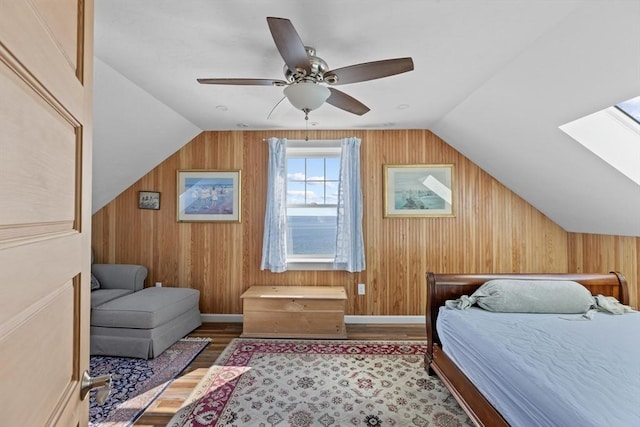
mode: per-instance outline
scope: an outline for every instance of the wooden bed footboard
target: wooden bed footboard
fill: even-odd
[[[442,350],[436,327],[437,318],[440,307],[444,305],[446,300],[456,299],[463,295],[470,295],[485,282],[494,279],[547,280],[570,280],[578,282],[590,290],[593,295],[601,294],[614,297],[624,304],[629,304],[629,295],[626,279],[622,274],[615,272],[607,274],[483,274],[437,274],[430,272],[426,274],[427,284],[427,293],[426,316],[427,350],[425,357],[425,367],[430,372],[436,373],[471,419],[477,426],[509,426],[507,422],[457,366]]]

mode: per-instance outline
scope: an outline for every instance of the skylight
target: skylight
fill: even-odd
[[[637,97],[633,98],[615,105],[617,108],[640,125],[640,96]]]
[[[640,95],[602,110],[560,126],[560,129],[622,173],[640,185],[640,129]]]

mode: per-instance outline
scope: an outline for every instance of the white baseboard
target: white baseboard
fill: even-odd
[[[203,323],[242,323],[243,319],[242,314],[209,314],[201,313],[201,319]]]
[[[405,316],[397,315],[377,316],[355,315],[345,315],[345,323],[348,324],[425,324],[425,316],[420,315],[418,316]]]
[[[416,316],[401,316],[399,315],[383,316],[346,315],[345,316],[345,323],[348,324],[425,324],[425,316],[420,315]],[[202,323],[242,323],[243,319],[242,314],[201,314]]]

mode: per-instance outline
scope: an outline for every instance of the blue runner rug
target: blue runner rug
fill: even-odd
[[[90,360],[90,376],[97,376],[112,373],[111,394],[103,405],[98,404],[95,399],[96,390],[91,391],[90,396],[89,427],[120,426],[131,426],[135,421],[147,408],[195,358],[208,344],[211,340],[192,338],[186,338],[177,342],[156,358],[147,360],[132,358],[97,356],[92,356]]]

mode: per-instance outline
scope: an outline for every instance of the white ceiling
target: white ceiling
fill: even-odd
[[[559,125],[640,94],[640,0],[448,0],[385,1],[217,0],[96,0],[95,43],[96,67],[95,90],[94,212],[202,130],[275,129],[304,129],[304,115],[284,101],[266,118],[282,97],[282,88],[263,86],[221,86],[197,84],[196,77],[283,78],[283,62],[273,42],[266,21],[267,16],[290,18],[305,45],[313,46],[331,69],[387,58],[412,56],[416,70],[405,74],[338,87],[372,109],[363,116],[353,115],[326,104],[310,114],[310,126],[316,129],[430,129],[567,230],[572,231],[640,236],[640,188],[597,158],[558,129]],[[180,137],[163,138],[165,127],[180,128]],[[137,165],[122,165],[122,157],[139,159]],[[632,208],[622,213],[611,209],[611,205]],[[152,137],[143,136],[149,127],[157,127]],[[163,121],[150,115],[161,110]],[[117,169],[120,180],[114,180],[112,171]]]
[[[97,0],[95,55],[136,84],[201,128],[207,130],[238,129],[238,124],[247,124],[249,129],[304,128],[304,115],[284,101],[268,120],[268,113],[283,96],[282,88],[272,87],[199,85],[195,79],[201,77],[234,77],[282,79],[284,63],[275,46],[266,21],[267,16],[289,18],[305,44],[314,47],[331,69],[369,61],[409,56],[414,60],[415,71],[378,80],[341,86],[341,90],[355,97],[372,109],[361,118],[326,104],[310,115],[310,121],[317,122],[317,128],[428,128],[574,9],[580,1],[396,1],[351,1],[333,0],[318,2],[294,0],[277,1],[147,0]],[[227,106],[227,111],[219,111],[216,106]]]

